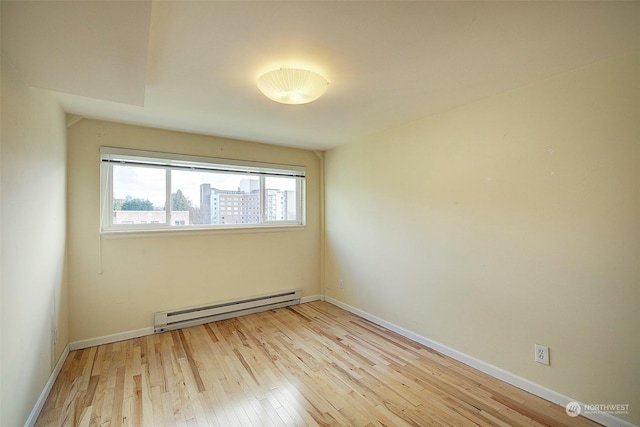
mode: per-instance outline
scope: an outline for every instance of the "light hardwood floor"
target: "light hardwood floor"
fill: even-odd
[[[569,418],[562,408],[493,378],[325,302],[320,301],[76,351],[70,353],[37,422],[36,426],[160,426],[164,425],[197,426],[393,426],[466,425],[525,426],[598,425],[584,418]]]

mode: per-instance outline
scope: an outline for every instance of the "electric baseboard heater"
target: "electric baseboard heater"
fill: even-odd
[[[300,304],[302,293],[302,289],[295,289],[265,295],[189,308],[158,312],[154,313],[154,332],[158,333],[235,317],[292,305]]]

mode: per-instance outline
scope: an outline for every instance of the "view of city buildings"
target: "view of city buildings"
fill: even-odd
[[[199,206],[194,206],[191,201],[185,198],[180,190],[172,194],[172,207],[177,207],[181,210],[171,210],[170,225],[174,226],[200,224],[222,225],[227,224],[259,224],[261,215],[260,184],[259,179],[242,179],[237,190],[223,190],[212,187],[211,184],[201,184]],[[122,210],[126,202],[134,200],[129,196],[125,199],[114,199],[112,225],[139,224],[167,224],[165,207],[154,206],[147,200],[135,199],[135,201],[146,202],[149,206]],[[296,207],[297,203],[296,191],[279,189],[265,189],[265,221],[295,221],[297,217]],[[176,205],[178,199],[177,193],[184,198]]]
[[[203,224],[254,224],[260,222],[260,192],[258,180],[242,179],[238,191],[215,189],[209,184],[200,184],[200,211]],[[295,191],[275,189],[266,189],[266,198],[265,221],[277,221],[296,220],[296,198]]]

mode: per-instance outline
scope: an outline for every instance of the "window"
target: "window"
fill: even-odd
[[[304,226],[305,184],[305,168],[301,166],[280,165],[225,159],[209,158],[163,153],[101,147],[101,228],[102,232],[119,231],[145,231],[174,229],[207,229],[274,226]]]

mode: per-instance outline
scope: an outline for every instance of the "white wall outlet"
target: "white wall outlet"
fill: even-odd
[[[339,280],[338,283],[338,288],[342,289],[344,288],[344,284],[343,280]]]
[[[549,347],[538,344],[535,344],[535,361],[542,364],[546,365],[550,365],[549,358]]]

